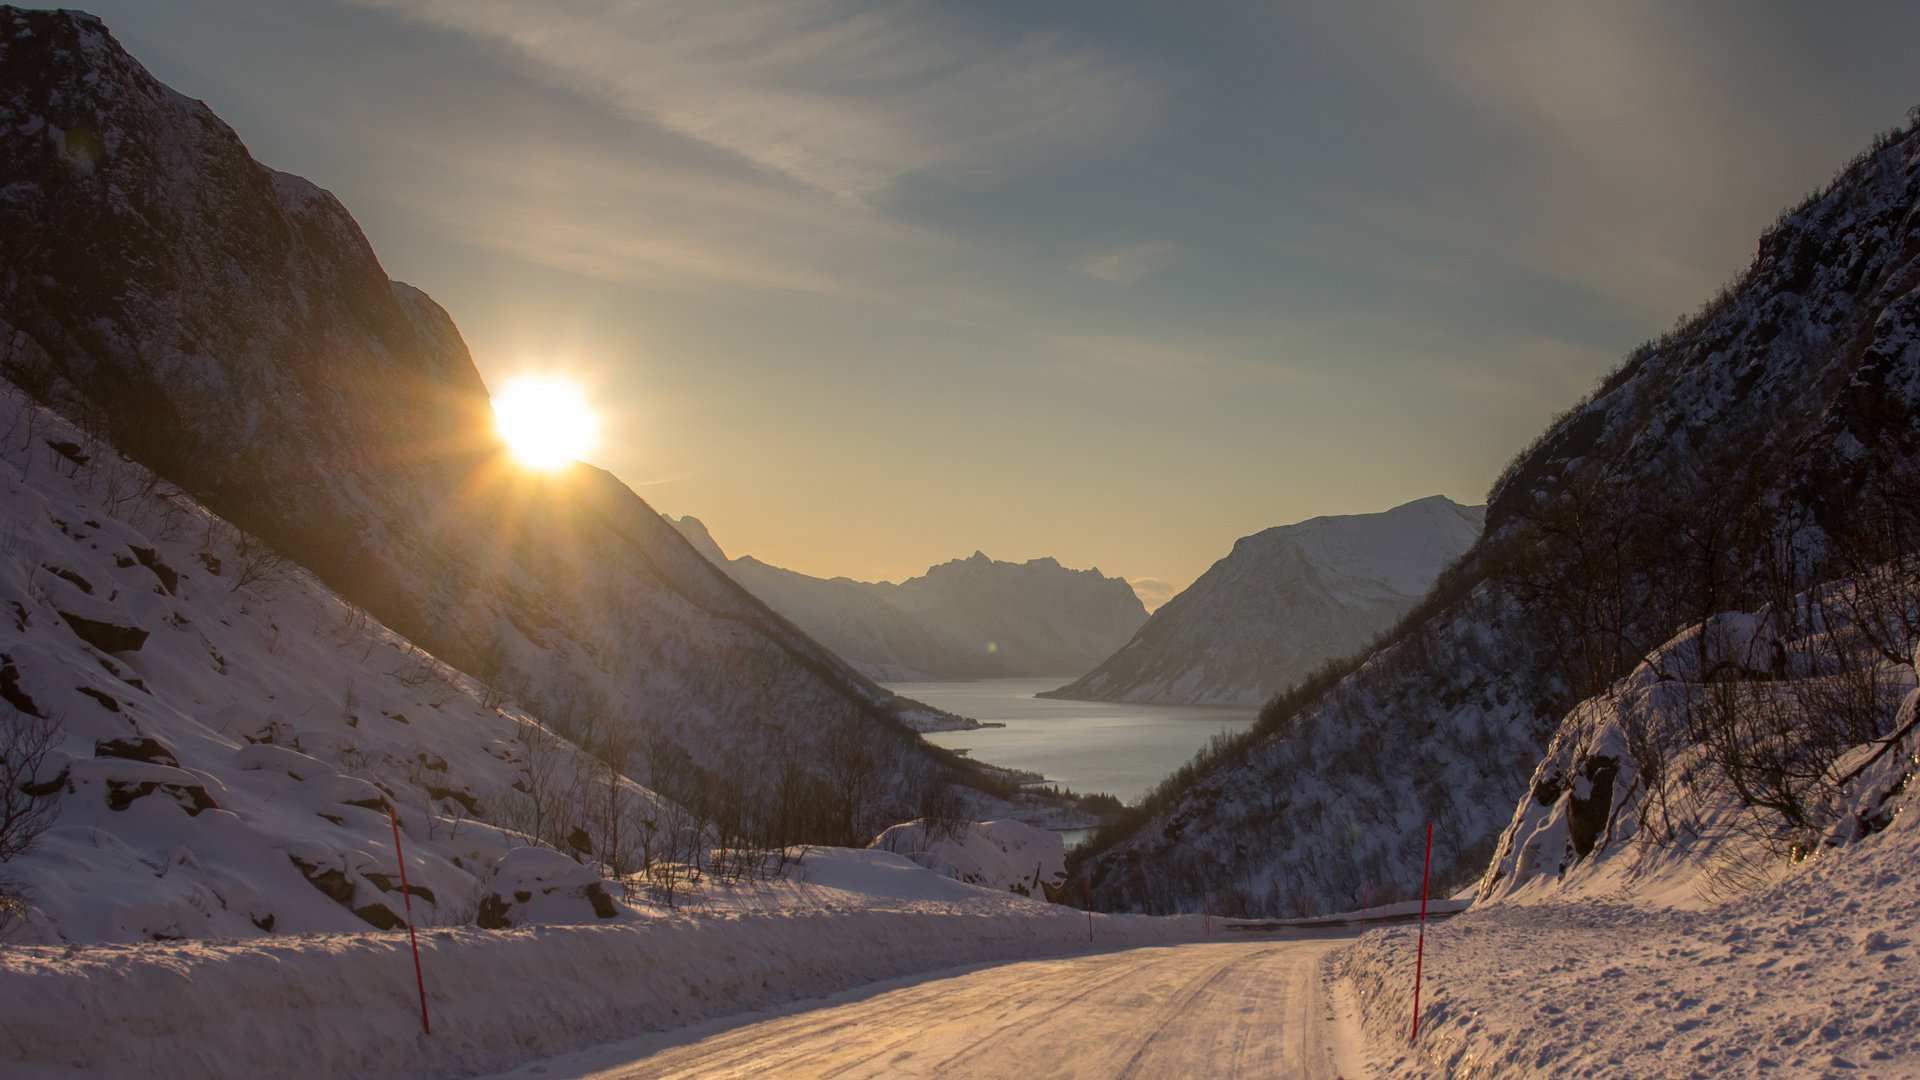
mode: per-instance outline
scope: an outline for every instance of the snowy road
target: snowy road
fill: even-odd
[[[1358,1031],[1330,997],[1319,976],[1319,961],[1340,939],[1243,941],[1153,948],[1007,964],[899,985],[834,1003],[733,1025],[639,1039],[517,1069],[506,1076],[608,1080],[779,1076],[783,1078],[837,1077],[1085,1078],[1230,1077],[1360,1079]]]

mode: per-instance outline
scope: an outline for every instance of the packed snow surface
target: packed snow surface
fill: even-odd
[[[1293,1080],[1359,1079],[1364,1075],[1356,1033],[1340,993],[1323,982],[1319,968],[1332,940],[1266,940],[1221,944],[1200,943],[1016,963],[868,989],[799,1011],[782,1010],[663,1037],[640,1038],[529,1065],[498,1078],[565,1080],[772,1075],[786,1077],[1144,1078],[1283,1077]]]

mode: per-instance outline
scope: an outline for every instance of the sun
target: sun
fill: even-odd
[[[582,456],[596,444],[601,420],[588,404],[582,387],[568,379],[541,375],[525,375],[507,381],[492,399],[498,433],[516,459],[528,468],[555,470]]]

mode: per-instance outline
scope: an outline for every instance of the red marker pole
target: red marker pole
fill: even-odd
[[[388,808],[394,837],[397,861],[399,866],[410,941],[416,973],[416,981],[420,999],[423,1034],[431,1035],[426,997],[414,926],[411,914],[410,895],[396,814],[393,804],[389,801]]]
[[[1090,878],[1084,882],[1085,888],[1087,918],[1088,922],[1088,939],[1090,943],[1094,940],[1093,931],[1093,924],[1090,891]]]
[[[1426,854],[1423,870],[1422,902],[1416,964],[1416,978],[1414,998],[1412,1030],[1410,1037],[1410,1043],[1417,1040],[1420,1015],[1420,996],[1424,949],[1424,922],[1426,917],[1427,905],[1428,874],[1430,870],[1433,825],[1430,821],[1427,831]]]

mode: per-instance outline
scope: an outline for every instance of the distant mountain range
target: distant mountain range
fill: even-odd
[[[1331,660],[1343,658],[1367,646],[1415,606],[1446,566],[1469,549],[1479,535],[1485,508],[1464,506],[1435,495],[1376,514],[1319,517],[1240,538],[1229,555],[1153,615],[1125,647],[1076,682],[1041,696],[1073,699],[1194,704],[1259,704]]]
[[[1098,569],[1071,570],[1049,557],[1016,564],[993,560],[981,552],[930,568],[926,574],[897,584],[860,582],[847,578],[821,579],[767,564],[748,556],[729,559],[697,517],[667,518],[693,546],[745,588],[863,673],[880,682],[903,682],[1034,676],[1073,676],[1093,668],[1131,638],[1148,617],[1144,606],[1124,579],[1104,576]]]

